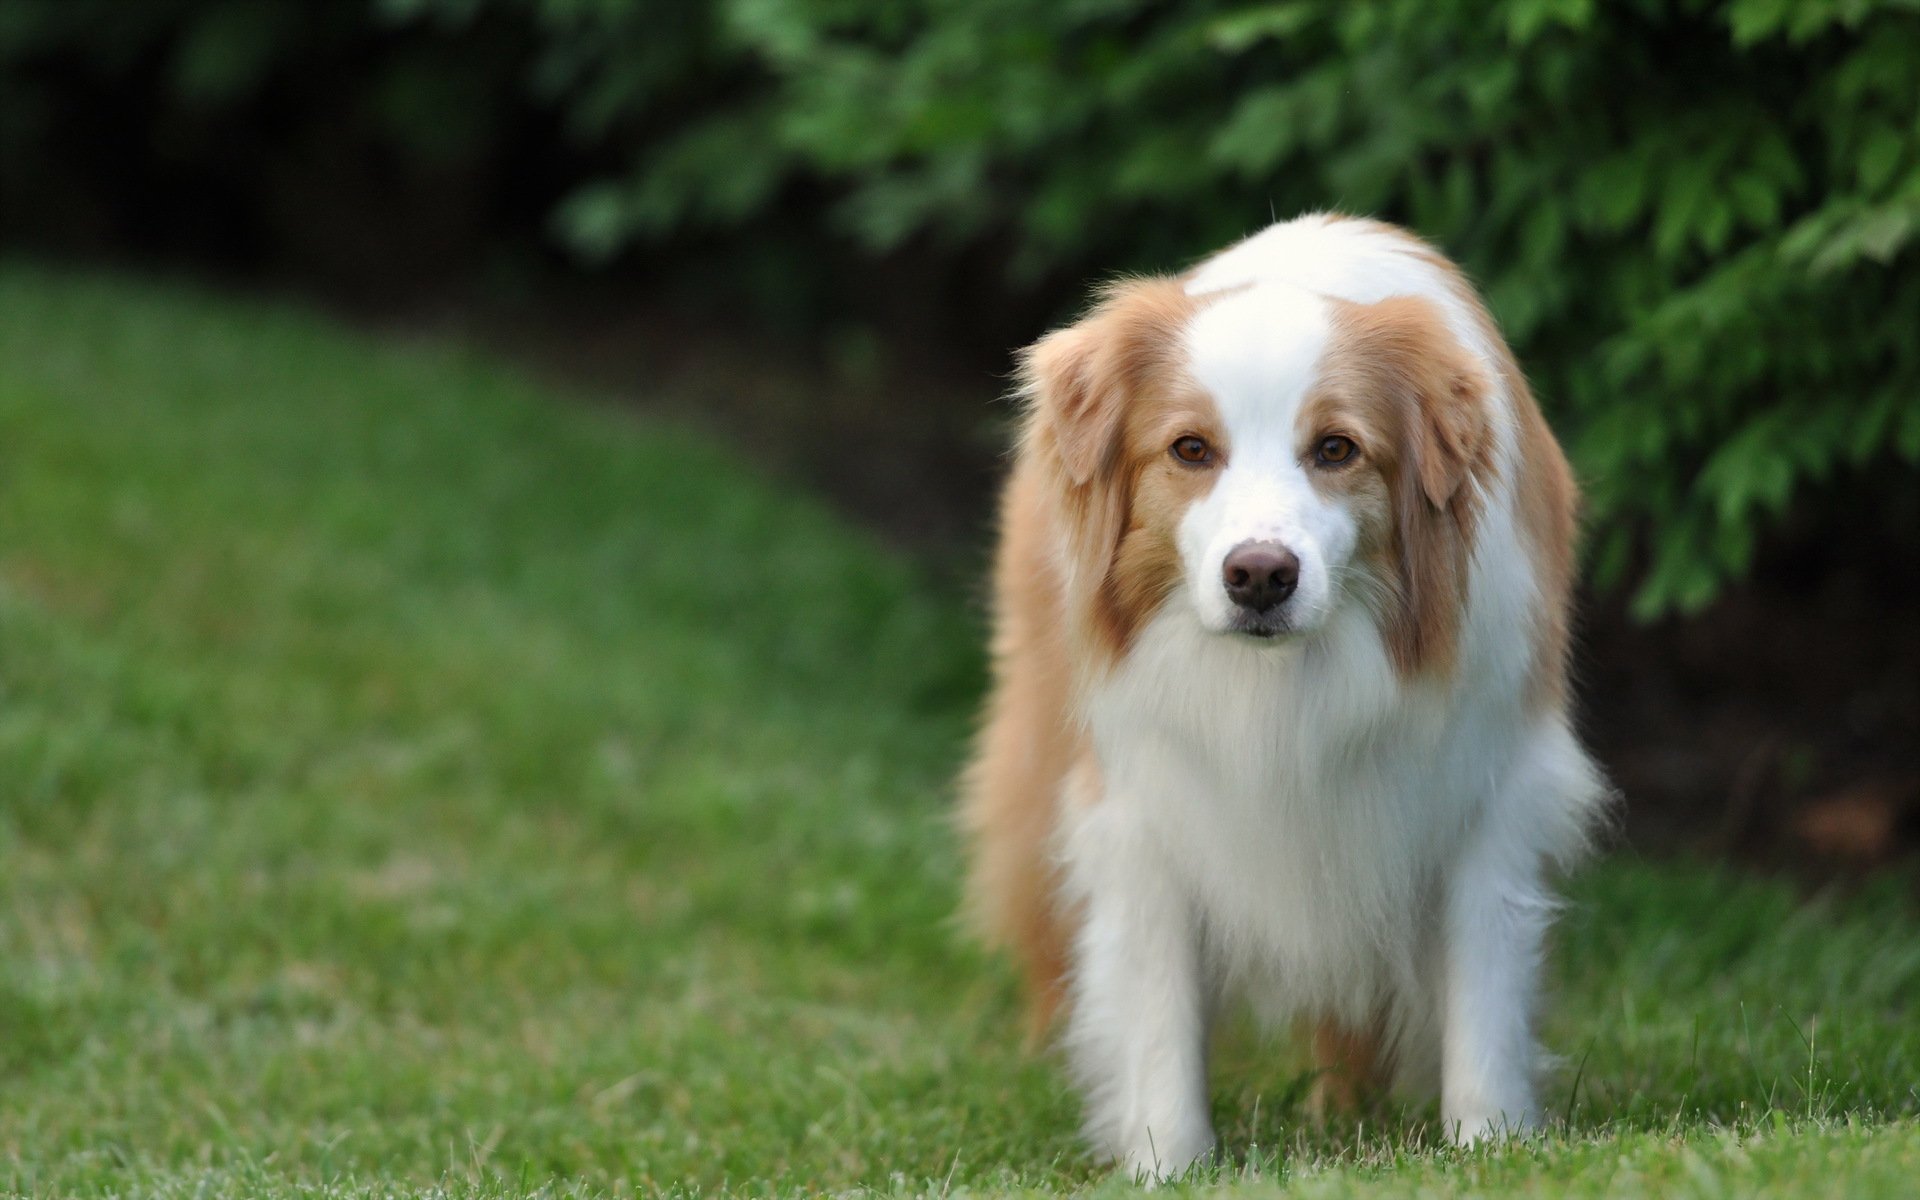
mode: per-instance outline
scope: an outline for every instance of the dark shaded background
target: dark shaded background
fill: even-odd
[[[1463,258],[1485,282],[1595,495],[1594,558],[1581,655],[1589,736],[1630,799],[1625,834],[1636,846],[1740,857],[1824,875],[1884,865],[1920,846],[1920,484],[1902,431],[1919,405],[1920,21],[1890,4],[1829,17],[1789,4],[1383,5],[1369,24],[1332,5],[1070,5],[1043,16],[1017,5],[567,3],[562,0],[13,0],[0,10],[0,244],[11,254],[191,275],[241,289],[310,296],[376,329],[466,337],[730,439],[773,471],[826,493],[956,588],[975,590],[1009,412],[999,398],[1012,350],[1071,312],[1089,281],[1122,268],[1178,265],[1279,213],[1334,204],[1408,222]]]

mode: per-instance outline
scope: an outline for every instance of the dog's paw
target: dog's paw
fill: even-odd
[[[1196,1166],[1211,1160],[1215,1153],[1217,1142],[1212,1130],[1205,1126],[1183,1132],[1172,1132],[1163,1136],[1156,1131],[1135,1141],[1118,1157],[1121,1174],[1150,1187],[1182,1177]]]
[[[1502,1110],[1479,1109],[1450,1114],[1446,1120],[1448,1136],[1456,1146],[1467,1147],[1529,1136],[1537,1127],[1537,1121],[1529,1111],[1523,1109],[1517,1114],[1510,1114]]]

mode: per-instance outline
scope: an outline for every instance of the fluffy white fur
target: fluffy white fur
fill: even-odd
[[[1557,707],[1528,704],[1529,632],[1540,618],[1534,562],[1514,517],[1514,399],[1494,385],[1492,469],[1482,496],[1456,665],[1442,678],[1397,677],[1367,600],[1373,581],[1352,565],[1356,526],[1338,502],[1314,490],[1296,448],[1295,418],[1328,338],[1328,296],[1365,303],[1408,293],[1429,298],[1495,381],[1494,349],[1441,267],[1409,254],[1405,237],[1368,223],[1310,217],[1276,226],[1204,263],[1188,279],[1189,294],[1217,294],[1188,327],[1180,354],[1221,413],[1235,451],[1210,493],[1183,516],[1178,541],[1183,580],[1114,665],[1089,677],[1081,702],[1098,769],[1076,771],[1066,786],[1085,793],[1062,804],[1056,853],[1074,927],[1066,1044],[1087,1097],[1087,1128],[1097,1146],[1148,1178],[1170,1177],[1214,1150],[1206,1083],[1209,1022],[1225,1000],[1245,996],[1271,1022],[1327,1013],[1356,1028],[1383,1021],[1398,1086],[1438,1096],[1447,1131],[1463,1143],[1537,1123],[1532,1022],[1543,937],[1554,908],[1544,872],[1576,852],[1605,786]],[[1280,540],[1302,563],[1289,637],[1263,641],[1227,632],[1232,611],[1221,582],[1222,557],[1245,539]]]

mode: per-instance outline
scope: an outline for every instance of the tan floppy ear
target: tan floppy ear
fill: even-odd
[[[1461,614],[1466,604],[1474,530],[1482,497],[1472,482],[1486,470],[1491,450],[1490,386],[1487,374],[1453,333],[1439,309],[1424,298],[1405,296],[1342,309],[1342,319],[1358,340],[1354,348],[1367,387],[1390,399],[1400,415],[1399,472],[1390,484],[1397,513],[1393,535],[1397,600],[1382,625],[1390,655],[1403,676],[1450,669],[1455,658]]]
[[[1485,375],[1461,356],[1455,364],[1437,363],[1418,393],[1421,415],[1420,428],[1414,440],[1418,473],[1423,493],[1436,508],[1447,508],[1487,453],[1490,439]]]
[[[1177,279],[1153,277],[1123,280],[1105,288],[1095,308],[1077,323],[1048,335],[1020,355],[1020,388],[1029,403],[1029,434],[1050,440],[1070,485],[1084,486],[1118,460],[1120,434],[1127,405],[1132,394],[1151,386],[1170,357],[1178,352],[1178,333],[1194,305]]]
[[[1411,466],[1427,501],[1435,508],[1448,509],[1490,451],[1489,385],[1487,373],[1468,353],[1435,305],[1421,297],[1399,296],[1362,307],[1371,345],[1392,377],[1392,386],[1410,400],[1414,418],[1406,440]]]
[[[1103,358],[1114,350],[1106,344],[1110,332],[1097,313],[1078,324],[1053,332],[1023,352],[1021,366],[1022,391],[1027,395],[1043,437],[1050,437],[1069,481],[1077,486],[1088,483],[1114,451],[1123,407],[1119,378],[1104,368]]]

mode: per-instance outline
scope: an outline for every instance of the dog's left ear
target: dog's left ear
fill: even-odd
[[[1454,362],[1436,362],[1420,388],[1421,428],[1415,438],[1416,468],[1424,494],[1436,508],[1447,509],[1488,451],[1491,434],[1487,408],[1488,394],[1484,374],[1460,354]]]
[[[1399,296],[1354,309],[1377,363],[1391,374],[1387,386],[1402,393],[1409,403],[1411,423],[1405,445],[1410,467],[1426,500],[1436,509],[1447,510],[1486,459],[1492,441],[1489,407],[1491,391],[1486,371],[1465,349],[1435,305],[1421,297]]]
[[[1398,669],[1408,676],[1452,666],[1461,614],[1465,606],[1475,521],[1483,498],[1476,484],[1488,471],[1492,448],[1491,377],[1452,331],[1439,307],[1421,297],[1401,296],[1366,305],[1335,306],[1344,325],[1359,341],[1356,359],[1370,389],[1393,400],[1400,417],[1399,465],[1393,482],[1398,603],[1383,623],[1388,649]]]

